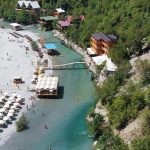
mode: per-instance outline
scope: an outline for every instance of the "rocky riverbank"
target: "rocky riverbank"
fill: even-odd
[[[78,53],[82,55],[84,58],[84,60],[86,64],[89,68],[90,71],[96,76],[98,76],[97,68],[95,64],[91,58],[87,53],[86,50],[80,47],[72,41],[67,39],[64,35],[64,34],[57,30],[53,30],[52,32],[54,35],[54,36],[63,41],[65,42],[63,43],[70,47]]]

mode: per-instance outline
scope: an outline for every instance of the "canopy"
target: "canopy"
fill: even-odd
[[[37,78],[37,75],[33,75],[33,78]]]
[[[56,11],[60,13],[62,13],[66,11],[61,8],[57,8]]]
[[[7,112],[10,113],[14,113],[15,112],[14,109],[11,109]]]
[[[6,96],[0,96],[0,99],[3,99],[4,101],[5,97]]]
[[[32,80],[31,78],[31,82],[35,81],[34,77]]]
[[[3,107],[5,108],[9,108],[11,106],[7,104],[6,103]]]
[[[17,23],[11,23],[10,25],[14,27],[20,27],[23,26]]]
[[[108,58],[108,56],[104,54],[105,55],[95,56],[97,57],[92,57],[92,58],[96,65],[100,65],[105,62],[106,62],[104,69],[104,70],[109,71],[116,71],[117,70],[117,66],[112,62],[110,58]]]
[[[9,120],[9,118],[10,117],[6,116],[2,119],[5,121]]]
[[[15,104],[14,102],[14,106],[20,106],[20,104],[16,102]]]
[[[58,17],[50,16],[46,16],[44,17],[40,17],[40,20],[50,21],[58,19]]]
[[[0,110],[1,113],[5,112],[5,110],[6,109],[2,108]]]
[[[91,49],[93,48],[87,48],[87,52],[90,56],[91,55],[97,54]]]
[[[8,96],[8,93],[6,92],[3,93],[4,96]]]
[[[6,104],[10,105],[11,103],[12,105],[12,101],[7,101]]]
[[[21,100],[21,98],[18,98],[15,100],[20,102]]]
[[[104,69],[108,71],[112,71],[113,72],[117,70],[117,66],[110,60],[112,59],[108,59],[107,61]]]
[[[10,107],[12,108],[10,109],[16,109],[16,106],[14,105]]]
[[[4,114],[0,113],[0,117],[4,116],[2,115]]]
[[[39,77],[38,80],[37,87],[36,85],[36,90],[57,90],[58,86],[58,77]]]
[[[1,99],[0,97],[0,102],[3,102],[4,100],[5,99]]]
[[[22,77],[20,76],[15,76],[14,79],[17,80],[22,80]]]
[[[13,97],[17,97],[17,93],[13,93],[12,95]]]
[[[17,98],[21,98],[21,95],[17,95]]]
[[[14,101],[14,97],[9,97],[8,100],[12,101],[13,99]]]
[[[9,117],[11,117],[15,114],[11,113],[8,113],[7,116]]]
[[[0,120],[0,124],[2,124],[2,125],[6,123],[2,120]]]

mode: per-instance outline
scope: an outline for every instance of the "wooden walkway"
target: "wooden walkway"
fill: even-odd
[[[53,67],[45,68],[43,69],[46,70],[63,70],[76,69],[87,69],[88,67],[87,66],[81,67],[76,66],[79,64],[85,64],[85,62],[71,62],[73,63],[69,63],[58,65],[53,65]]]

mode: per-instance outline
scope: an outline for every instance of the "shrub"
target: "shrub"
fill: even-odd
[[[106,127],[106,129],[105,127],[101,136],[100,136],[98,140],[97,147],[98,148],[102,150],[128,150],[128,149],[127,145],[124,144],[118,136],[114,136],[112,130],[110,128]]]
[[[25,114],[23,114],[16,123],[18,133],[19,132],[20,132],[28,128],[27,123],[28,125],[28,123],[25,116],[23,115]]]
[[[143,61],[139,60],[138,67],[140,72],[141,78],[143,85],[145,85],[150,84],[150,63],[146,60]]]
[[[32,49],[37,51],[39,49],[38,45],[36,41],[31,41],[31,45]]]
[[[145,108],[142,112],[140,117],[141,119],[141,125],[143,134],[149,134],[150,132],[150,112],[149,108]]]
[[[141,139],[142,138],[134,140],[131,145],[132,146],[132,150],[149,150],[150,148],[150,135],[149,135],[145,136],[145,137]]]
[[[102,125],[104,122],[103,117],[100,115],[95,115],[94,120],[93,121],[88,123],[89,133],[94,139],[97,139],[102,132]]]

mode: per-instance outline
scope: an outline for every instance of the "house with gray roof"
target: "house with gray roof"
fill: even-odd
[[[24,0],[19,0],[17,3],[16,10],[29,10],[27,11],[34,10],[40,10],[40,6],[38,2],[39,1],[30,1],[26,0],[28,1]]]
[[[94,53],[95,54],[100,55],[104,54],[108,54],[110,48],[116,43],[117,43],[117,37],[115,35],[111,34],[107,35],[101,32],[97,33],[96,33],[91,36],[90,45],[91,45],[91,49]]]

